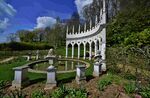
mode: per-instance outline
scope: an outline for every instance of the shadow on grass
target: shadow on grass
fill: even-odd
[[[42,82],[46,80],[46,78],[38,78],[36,79],[30,80],[29,86],[30,85],[32,85],[37,83]]]

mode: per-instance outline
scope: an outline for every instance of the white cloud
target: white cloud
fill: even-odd
[[[52,17],[48,17],[44,16],[45,17],[38,17],[37,20],[37,26],[34,28],[40,28],[53,27],[54,25],[55,23],[56,25],[56,19]]]
[[[13,7],[13,6],[7,3],[3,0],[0,0],[0,10],[1,14],[0,12],[1,15],[4,14],[12,16],[15,15],[16,11]]]
[[[83,7],[92,3],[93,3],[93,0],[75,0],[76,8],[77,6],[78,14],[79,14],[82,19],[83,17]]]
[[[0,20],[0,33],[4,32],[6,30],[9,25],[9,19],[7,18],[3,19],[5,20]]]

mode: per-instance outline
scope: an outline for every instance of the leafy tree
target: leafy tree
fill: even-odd
[[[10,33],[7,38],[8,42],[16,42],[17,40],[17,35],[14,33]]]

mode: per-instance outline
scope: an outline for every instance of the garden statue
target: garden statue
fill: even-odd
[[[36,53],[36,60],[40,59],[39,58],[39,50],[37,50]]]
[[[48,53],[47,57],[52,56],[54,56],[54,51],[55,50],[51,49],[48,51]]]
[[[52,49],[51,48],[48,52],[48,53],[45,59],[48,59],[49,60],[49,64],[52,65],[57,61],[57,58],[55,54],[54,56],[54,50]]]

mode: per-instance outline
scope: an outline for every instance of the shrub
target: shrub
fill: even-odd
[[[23,91],[16,90],[15,91],[11,91],[8,95],[3,96],[3,98],[26,98],[27,95],[22,92]]]
[[[99,80],[98,84],[98,88],[101,92],[102,91],[109,85],[112,84],[112,75],[109,75],[105,77],[100,80]]]
[[[148,87],[143,87],[140,92],[139,92],[142,97],[143,98],[150,98],[150,86]]]
[[[53,97],[51,98],[64,98],[64,97],[68,92],[67,93],[67,89],[63,84],[62,86],[53,92],[51,96]]]
[[[63,84],[62,86],[53,92],[51,96],[53,98],[87,98],[87,91],[84,89],[78,89],[70,88],[70,89],[65,87]]]
[[[46,98],[45,93],[44,91],[38,90],[36,91],[35,91],[31,94],[31,98]]]
[[[133,82],[129,83],[128,83],[124,85],[125,92],[128,94],[133,93],[134,93],[134,92],[136,88],[135,83]]]
[[[0,89],[1,89],[6,86],[7,82],[3,80],[0,80]]]
[[[87,91],[84,89],[71,89],[70,88],[69,93],[66,97],[67,98],[87,98]]]

